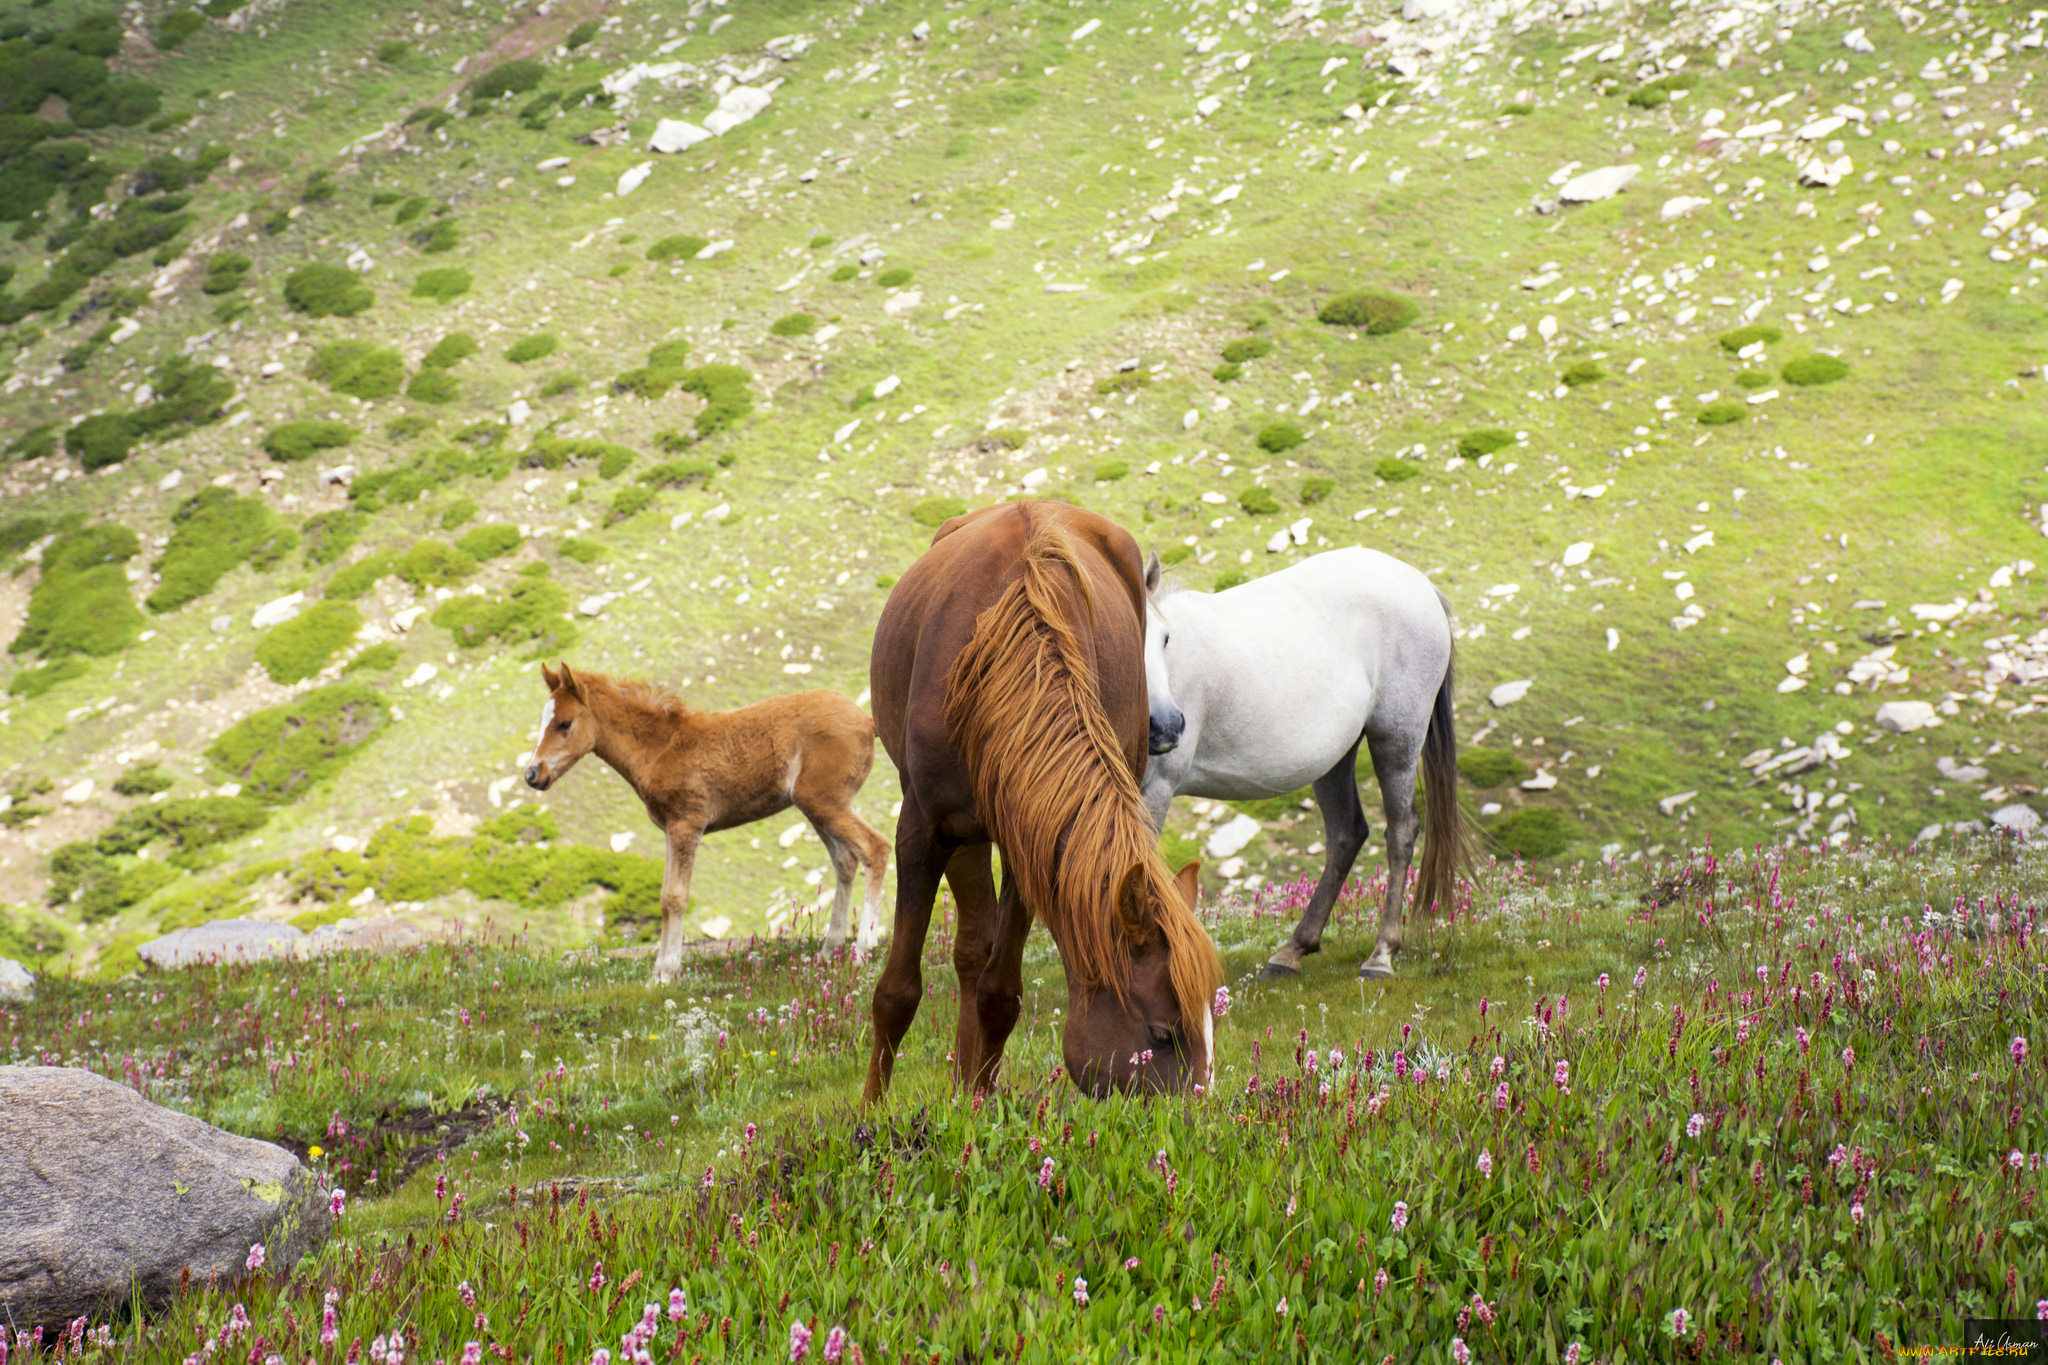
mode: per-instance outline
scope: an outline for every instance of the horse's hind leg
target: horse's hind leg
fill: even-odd
[[[897,829],[898,877],[893,941],[873,996],[873,1037],[869,1072],[864,1090],[864,1104],[879,1100],[890,1080],[902,1040],[923,1000],[921,957],[940,877],[946,867],[948,853],[936,840],[923,813],[906,805]]]
[[[1269,960],[1260,975],[1267,980],[1294,976],[1300,971],[1303,957],[1320,951],[1320,939],[1342,887],[1370,833],[1358,789],[1356,766],[1357,744],[1353,745],[1336,765],[1314,783],[1312,790],[1325,824],[1326,863],[1318,885],[1294,931]]]
[[[1394,954],[1400,951],[1402,906],[1408,874],[1420,825],[1414,799],[1417,768],[1426,724],[1408,733],[1385,736],[1368,736],[1369,749],[1382,794],[1387,848],[1387,886],[1374,950],[1358,971],[1360,976],[1370,978],[1392,977]]]

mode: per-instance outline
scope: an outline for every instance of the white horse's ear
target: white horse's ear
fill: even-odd
[[[1160,585],[1162,573],[1162,565],[1159,557],[1156,552],[1150,555],[1144,574],[1144,585],[1147,593],[1156,592]]]

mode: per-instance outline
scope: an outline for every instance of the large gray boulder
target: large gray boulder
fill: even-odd
[[[332,1225],[327,1194],[293,1155],[273,1144],[247,1139],[151,1103],[126,1086],[77,1068],[0,1066],[0,1326],[56,1330],[77,1317],[104,1322],[136,1292],[149,1308],[174,1299],[184,1270],[200,1284],[216,1274],[224,1284],[244,1276],[253,1243],[265,1246],[265,1272],[279,1277],[324,1241]]]
[[[141,945],[136,951],[143,961],[158,968],[171,969],[215,963],[239,964],[291,957],[294,942],[303,936],[293,925],[273,921],[239,918],[216,921],[181,929]]]

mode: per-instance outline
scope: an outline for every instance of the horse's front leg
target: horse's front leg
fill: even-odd
[[[901,1044],[924,997],[921,958],[939,882],[949,857],[923,813],[906,802],[897,827],[897,855],[898,875],[894,929],[884,967],[877,981],[873,998],[873,1034],[869,1071],[863,1095],[863,1104],[878,1102],[888,1086]]]
[[[689,891],[696,849],[702,832],[700,827],[678,823],[667,831],[667,856],[661,895],[662,926],[652,979],[658,984],[675,980],[680,973],[685,932],[684,918],[689,904]]]

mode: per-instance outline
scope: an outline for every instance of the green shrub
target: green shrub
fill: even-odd
[[[1219,575],[1212,586],[1212,591],[1219,592],[1225,591],[1249,581],[1249,575],[1240,567],[1233,566],[1226,569]]]
[[[612,446],[600,457],[599,472],[601,477],[608,480],[614,478],[632,465],[637,458],[636,453],[622,446]]]
[[[410,292],[412,296],[444,303],[469,292],[473,282],[470,271],[459,267],[438,267],[426,270],[417,276]]]
[[[318,689],[249,716],[219,736],[206,751],[207,757],[243,787],[244,793],[269,806],[290,801],[335,772],[389,723],[389,706],[375,690],[361,684],[341,683]]]
[[[343,668],[344,675],[361,671],[382,671],[395,667],[401,662],[402,653],[396,644],[386,641],[369,647],[350,660]]]
[[[689,234],[676,234],[662,237],[649,246],[645,253],[646,259],[657,262],[693,259],[697,253],[710,244],[709,239]]]
[[[382,65],[392,65],[402,60],[412,52],[413,48],[411,42],[401,39],[390,39],[379,44],[375,53],[375,59]]]
[[[951,518],[964,514],[967,510],[967,503],[962,498],[947,496],[929,496],[917,502],[911,509],[911,515],[915,521],[928,527],[936,528]]]
[[[75,528],[57,536],[44,550],[39,579],[31,595],[24,624],[9,648],[15,655],[31,653],[51,662],[73,655],[106,656],[125,648],[146,622],[132,599],[124,564],[140,551],[140,540],[127,528],[103,524]]]
[[[417,542],[395,561],[395,573],[418,590],[423,591],[433,588],[452,586],[475,573],[478,564],[471,556],[440,540],[424,539]]]
[[[1246,488],[1240,492],[1237,499],[1238,505],[1247,515],[1254,516],[1270,515],[1281,511],[1281,506],[1271,491],[1262,486],[1255,485]]]
[[[1535,111],[1535,104],[1528,102],[1511,102],[1502,106],[1499,112],[1500,117],[1516,117],[1527,116]]]
[[[458,499],[449,505],[441,515],[439,523],[442,530],[453,530],[473,520],[479,511],[479,506],[474,499],[464,497]]]
[[[1223,346],[1221,354],[1226,362],[1240,365],[1245,362],[1264,357],[1273,350],[1273,342],[1267,337],[1245,337],[1234,339]]]
[[[1497,429],[1482,429],[1468,433],[1460,438],[1457,447],[1459,454],[1468,458],[1478,458],[1515,445],[1515,438],[1512,433]]]
[[[399,393],[405,381],[404,361],[396,350],[357,340],[338,340],[319,346],[308,364],[307,376],[339,393],[368,400],[391,397]]]
[[[881,272],[874,281],[877,285],[886,288],[896,288],[909,284],[914,276],[910,268],[896,267]]]
[[[396,557],[386,554],[370,556],[342,568],[330,580],[323,596],[330,600],[345,601],[356,600],[367,594],[382,579],[394,573],[396,568]]]
[[[274,683],[293,684],[316,675],[351,643],[364,623],[359,610],[343,601],[323,601],[304,608],[300,614],[268,631],[256,644],[255,655]]]
[[[1846,361],[1832,355],[1816,353],[1796,358],[1782,366],[1780,373],[1787,383],[1800,386],[1815,386],[1837,382],[1848,375],[1850,368]]]
[[[231,292],[242,284],[244,277],[254,264],[250,257],[233,252],[216,252],[209,256],[206,273],[202,282],[202,291],[210,296]]]
[[[514,343],[506,352],[506,360],[516,364],[524,364],[534,360],[544,358],[554,353],[558,346],[558,339],[552,334],[536,334],[522,338]]]
[[[498,476],[510,470],[512,458],[503,452],[487,452],[472,456],[459,449],[445,448],[418,456],[410,464],[385,469],[359,477],[349,488],[349,498],[361,511],[373,513],[386,507],[412,502],[431,491],[442,488],[458,478],[481,475]]]
[[[55,453],[60,442],[59,426],[55,422],[39,424],[22,432],[5,446],[5,453],[8,460],[33,460],[43,458]]]
[[[65,433],[65,448],[89,471],[124,461],[141,438],[142,432],[130,413],[103,412],[84,418]]]
[[[435,426],[435,419],[423,414],[404,414],[394,418],[386,424],[385,431],[387,438],[395,442],[405,442]]]
[[[1194,547],[1183,544],[1168,547],[1157,554],[1163,566],[1171,566],[1179,564],[1193,557],[1195,552]]]
[[[1153,377],[1142,369],[1120,372],[1097,381],[1094,387],[1098,394],[1111,395],[1139,390],[1150,386]]]
[[[1212,378],[1218,382],[1231,382],[1241,377],[1243,371],[1241,363],[1227,362],[1212,370]]]
[[[528,58],[519,58],[502,63],[472,80],[466,89],[471,101],[477,103],[495,100],[507,95],[528,93],[538,87],[546,76],[546,68],[541,62]]]
[[[459,647],[474,648],[494,642],[513,648],[532,645],[532,656],[558,654],[575,644],[576,630],[567,615],[568,597],[560,587],[542,577],[520,575],[502,598],[468,594],[454,598],[435,610],[432,621],[450,632]]]
[[[1772,376],[1769,370],[1757,368],[1746,368],[1737,372],[1734,378],[1735,384],[1745,389],[1754,389],[1766,386],[1772,382]]]
[[[1605,372],[1596,360],[1582,359],[1567,366],[1560,374],[1560,380],[1567,387],[1576,388],[1597,382],[1605,378]]]
[[[1555,857],[1569,848],[1577,833],[1573,824],[1558,811],[1544,807],[1526,807],[1509,815],[1483,831],[1484,841],[1500,853],[1526,859],[1545,859]]]
[[[413,239],[423,252],[429,254],[442,254],[453,250],[460,242],[460,230],[454,219],[442,218],[430,228],[413,234]]]
[[[459,396],[459,384],[452,376],[439,369],[422,369],[416,373],[406,387],[405,395],[415,401],[436,404],[443,404],[455,401]]]
[[[581,391],[584,381],[572,374],[561,374],[552,377],[543,385],[538,396],[543,400]]]
[[[677,387],[705,399],[705,405],[696,416],[694,425],[698,440],[706,439],[727,428],[751,411],[752,399],[749,383],[751,376],[744,369],[728,364],[709,364],[687,371],[677,382]]]
[[[1111,482],[1120,481],[1129,474],[1129,464],[1124,460],[1105,460],[1097,463],[1094,470],[1094,478],[1096,482]]]
[[[1303,432],[1293,424],[1285,422],[1274,422],[1262,428],[1257,435],[1256,443],[1262,450],[1276,454],[1298,447],[1307,439]]]
[[[23,670],[10,679],[7,690],[9,694],[27,699],[33,699],[44,695],[63,683],[82,677],[90,670],[82,659],[71,657]]]
[[[1768,345],[1775,344],[1783,339],[1783,332],[1777,327],[1756,323],[1752,323],[1723,335],[1718,339],[1721,347],[1730,354],[1735,353],[1758,341]]]
[[[618,524],[644,511],[655,499],[658,490],[644,486],[630,486],[620,490],[614,495],[605,519],[606,526]]]
[[[1029,432],[1014,428],[999,428],[985,432],[976,444],[982,448],[991,450],[999,449],[1012,451],[1022,449],[1029,440]]]
[[[1738,423],[1744,421],[1747,415],[1747,404],[1734,400],[1721,400],[1700,408],[1696,419],[1699,424],[1712,426]]]
[[[266,434],[261,446],[277,462],[298,462],[309,458],[320,451],[342,447],[352,443],[359,435],[358,430],[346,422],[326,419],[301,419],[282,424]]]
[[[637,480],[642,484],[667,489],[679,489],[708,482],[715,472],[714,466],[705,461],[671,461],[656,466],[642,473]]]
[[[832,245],[835,239],[831,235],[817,234],[811,237],[806,245],[812,250],[821,250]]]
[[[1312,476],[1304,481],[1300,494],[1301,503],[1305,506],[1314,505],[1324,500],[1336,487],[1335,480],[1325,476]]]
[[[557,552],[562,558],[585,564],[591,563],[605,557],[607,552],[604,546],[597,542],[573,537],[564,539],[557,548]]]
[[[177,608],[211,591],[221,578],[245,562],[260,570],[269,567],[297,544],[297,537],[259,498],[237,496],[227,488],[209,487],[181,504],[172,515],[172,533],[162,559],[156,565],[161,581],[144,605],[160,614]]]
[[[368,310],[375,302],[375,294],[354,271],[342,266],[316,264],[301,267],[288,274],[284,286],[284,299],[293,310],[315,317],[337,316],[352,317]]]
[[[791,338],[810,335],[816,328],[818,319],[814,316],[803,311],[785,315],[774,322],[769,329],[772,335]]]
[[[157,861],[117,861],[99,852],[91,843],[75,842],[61,846],[52,854],[47,899],[50,904],[65,906],[85,924],[100,923],[145,900],[178,877],[177,871]]]
[[[608,465],[611,471],[603,477],[611,477],[631,464],[638,456],[629,448],[594,438],[571,439],[542,433],[517,459],[520,467],[557,469],[598,463],[601,474]]]
[[[1527,769],[1510,751],[1477,747],[1468,747],[1457,756],[1458,771],[1471,786],[1482,788],[1491,788],[1518,781],[1526,775]]]
[[[403,226],[415,220],[424,212],[433,205],[433,199],[421,196],[416,196],[406,200],[394,214],[393,221],[394,226]]]
[[[174,779],[161,771],[158,763],[150,762],[132,766],[122,773],[111,785],[116,794],[132,797],[144,797],[167,791],[175,784]]]
[[[306,564],[317,566],[335,562],[356,542],[369,518],[352,509],[343,509],[309,516],[299,529]]]
[[[601,22],[596,19],[588,19],[575,26],[564,38],[562,46],[572,51],[588,44],[597,37],[601,29]]]
[[[161,108],[161,94],[155,87],[137,80],[115,79],[82,92],[70,101],[69,111],[72,122],[81,129],[96,129],[111,125],[130,126],[142,123],[155,116]]]
[[[232,383],[214,365],[202,364],[182,355],[171,357],[151,373],[151,387],[155,395],[151,402],[130,414],[130,420],[144,435],[165,438],[172,428],[204,425],[220,419],[235,391]]]
[[[859,266],[849,263],[838,267],[832,272],[830,279],[834,282],[843,282],[851,280],[857,277],[859,273]]]
[[[158,21],[155,46],[164,51],[173,51],[182,45],[184,41],[205,27],[205,17],[196,11],[180,9],[167,13]]]
[[[1422,471],[1418,465],[1393,457],[1384,457],[1374,467],[1374,471],[1379,478],[1390,483],[1404,482],[1419,477]]]
[[[466,533],[456,543],[457,549],[479,563],[485,562],[516,550],[524,540],[516,527],[502,524],[487,524],[478,526]]]
[[[615,390],[651,401],[665,395],[670,388],[680,383],[689,372],[686,361],[689,351],[689,342],[678,338],[658,343],[650,349],[649,364],[620,374],[614,381]]]
[[[1361,291],[1338,296],[1325,302],[1317,313],[1318,320],[1326,324],[1363,329],[1369,335],[1386,335],[1408,327],[1420,317],[1420,310],[1414,303],[1398,295],[1381,291]]]

